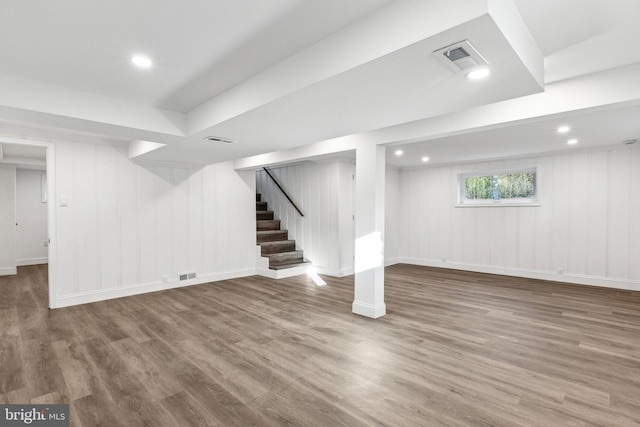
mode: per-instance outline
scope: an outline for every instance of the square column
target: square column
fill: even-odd
[[[385,147],[363,142],[358,144],[356,150],[355,225],[356,238],[355,245],[355,299],[352,306],[353,313],[372,318],[377,318],[386,314],[386,307],[384,301],[384,234],[385,212]]]

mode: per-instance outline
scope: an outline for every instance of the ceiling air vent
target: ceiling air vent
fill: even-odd
[[[213,136],[208,136],[203,139],[210,141],[223,143],[228,144],[233,144],[237,142],[237,141],[230,139]]]
[[[437,50],[433,54],[443,63],[455,72],[464,71],[468,71],[489,64],[476,49],[471,44],[467,39],[463,41]]]

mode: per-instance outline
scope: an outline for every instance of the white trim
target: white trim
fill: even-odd
[[[308,268],[312,265],[304,265],[300,266],[282,269],[276,270],[262,268],[258,268],[255,273],[259,276],[265,277],[273,279],[280,279],[292,277],[307,274]]]
[[[362,302],[354,301],[352,305],[352,313],[367,317],[374,319],[384,316],[386,313],[386,306],[384,303],[380,305],[375,306],[367,303]]]
[[[48,257],[40,257],[38,258],[32,258],[20,259],[16,260],[16,265],[19,266],[27,266],[34,265],[47,264],[48,262]]]
[[[464,208],[497,207],[541,207],[542,205],[536,202],[530,203],[508,202],[504,202],[498,201],[493,203],[481,203],[457,204],[453,206],[456,208]]]
[[[16,275],[17,273],[17,268],[9,267],[11,268],[0,268],[0,276],[11,275]]]
[[[49,308],[56,308],[57,270],[57,240],[56,203],[50,202],[47,207],[49,241],[49,256],[48,279]],[[9,144],[46,147],[46,156],[48,199],[56,201],[55,164],[55,143],[53,142],[0,136],[0,142]]]
[[[48,201],[47,205],[48,217],[48,235],[49,239],[48,246],[48,280],[49,302],[49,308],[56,308],[57,286],[57,273],[58,269],[57,260],[57,227],[56,202],[57,198],[56,185],[56,148],[54,142],[47,146],[46,156],[47,168],[47,193]]]
[[[395,257],[393,258],[385,259],[384,266],[385,264],[385,267],[393,265],[400,263],[400,259],[399,257]]]
[[[166,283],[162,282],[149,282],[118,288],[105,289],[89,291],[71,295],[65,295],[57,298],[56,303],[57,308],[89,303],[112,299],[125,297],[164,290],[203,284],[219,281],[252,276],[256,274],[255,270],[251,269],[222,273],[214,273],[198,277],[194,279],[182,281],[174,280]]]
[[[636,291],[640,291],[640,281],[575,274],[559,274],[555,272],[535,270],[528,270],[481,265],[447,262],[443,262],[439,260],[422,259],[414,258],[404,258],[400,257],[399,263],[433,267],[445,268],[491,274],[502,275],[551,281],[583,285],[603,287]]]

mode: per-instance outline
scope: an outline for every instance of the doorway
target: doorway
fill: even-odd
[[[48,262],[48,296],[49,308],[55,308],[55,273],[56,267],[55,236],[55,145],[50,142],[0,137],[0,200],[0,232],[3,236],[3,243],[0,249],[0,275],[17,274],[18,267]]]

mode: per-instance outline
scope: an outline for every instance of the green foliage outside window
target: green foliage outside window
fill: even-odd
[[[535,175],[532,171],[528,173],[519,173],[500,175],[467,177],[465,180],[465,195],[467,199],[477,200],[488,199],[503,199],[532,198],[535,194]]]

